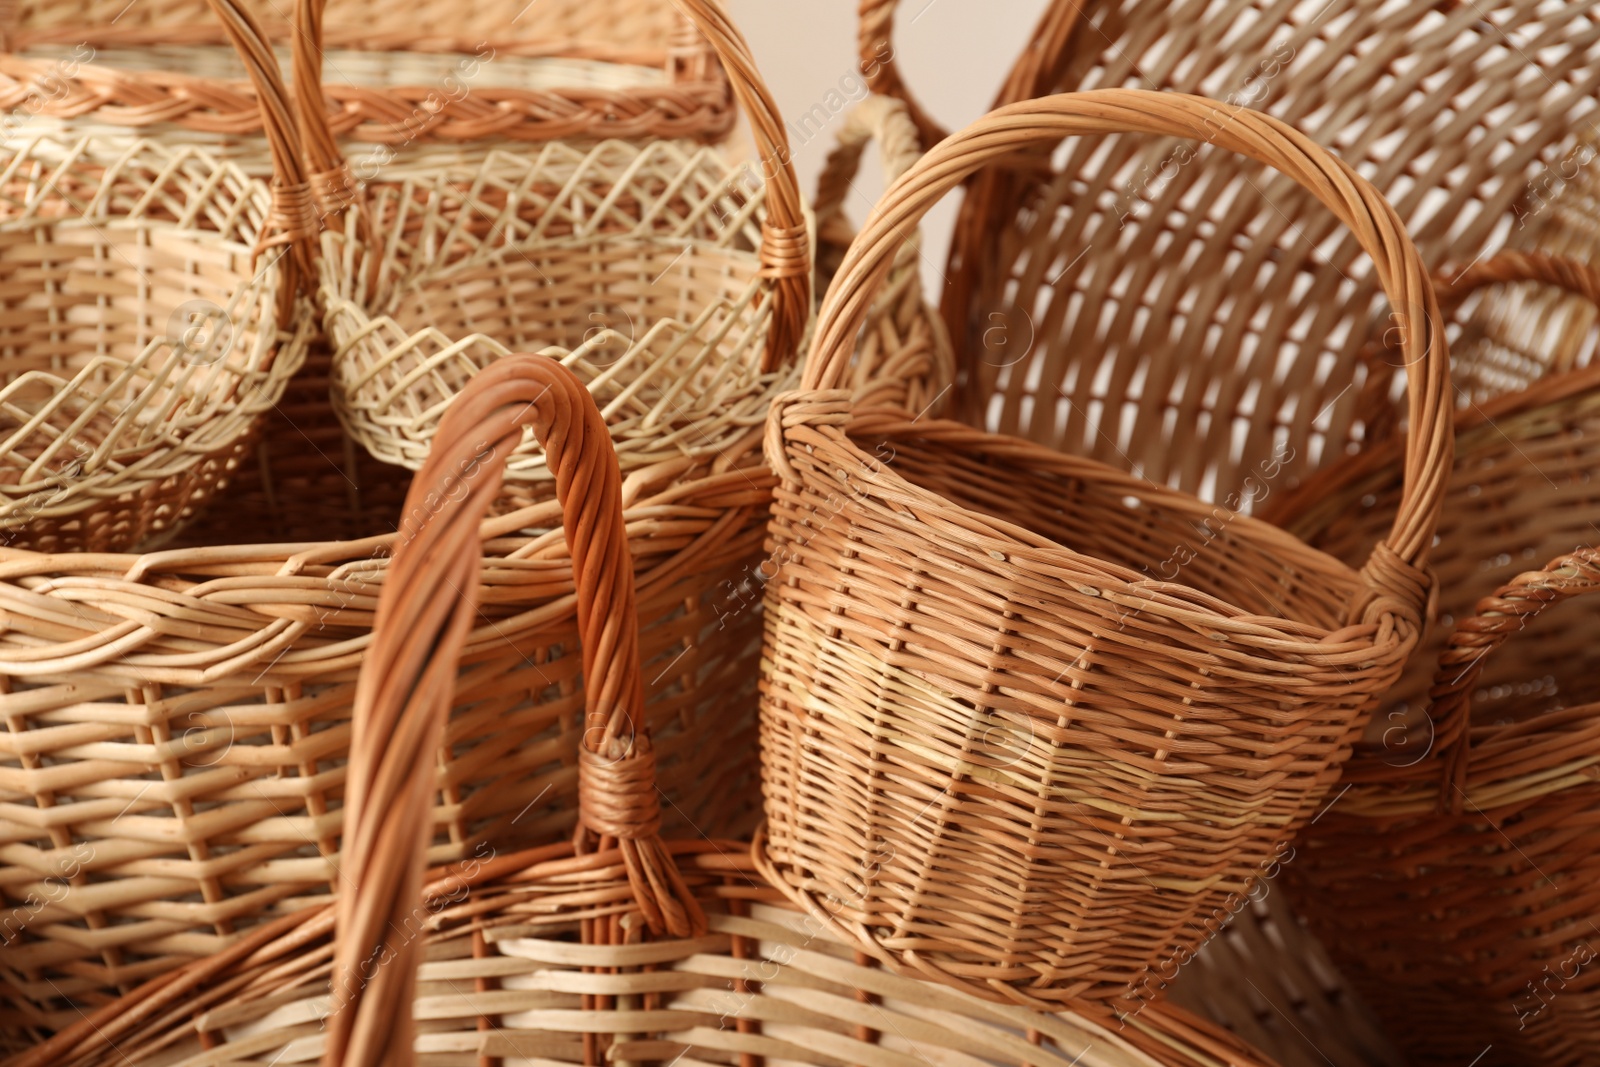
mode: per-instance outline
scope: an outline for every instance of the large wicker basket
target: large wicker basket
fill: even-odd
[[[1268,162],[1313,189],[1367,247],[1396,306],[1424,309],[1401,329],[1410,389],[1407,491],[1389,535],[1358,572],[1262,523],[1091,461],[951,422],[853,408],[840,384],[866,309],[913,226],[937,198],[989,161],[1068,137],[1132,131],[1171,136],[1200,136],[1217,105],[1201,98],[1120,90],[1055,97],[1005,108],[934,148],[891,187],[856,241],[826,298],[800,392],[784,398],[768,425],[768,456],[780,477],[771,527],[761,727],[769,877],[828,927],[892,968],[1035,1006],[1094,996],[1136,1015],[1140,976],[1201,936],[1191,922],[1246,888],[1319,805],[1375,699],[1397,678],[1417,639],[1427,588],[1424,565],[1452,441],[1444,394],[1448,360],[1430,284],[1388,204],[1335,158],[1280,123],[1243,109],[1228,112],[1215,143]]]
[[[229,477],[304,356],[311,331],[310,303],[301,292],[309,273],[315,220],[297,210],[293,190],[301,184],[299,160],[284,159],[269,184],[195,150],[121,138],[109,163],[95,158],[101,146],[95,137],[35,137],[6,156],[0,186],[0,300],[4,306],[4,357],[0,362],[0,536],[5,544],[51,552],[119,551],[181,526]],[[232,3],[218,3],[226,29],[245,49],[261,45],[251,24],[231,17]],[[281,93],[265,119],[281,138],[294,119]]]
[[[754,879],[744,844],[709,841],[662,842],[651,739],[642,719],[642,677],[619,473],[606,426],[580,381],[551,361],[517,357],[492,366],[468,386],[446,418],[410,503],[459,483],[461,464],[475,462],[484,436],[508,455],[531,423],[563,476],[560,488],[578,588],[588,721],[580,783],[582,822],[577,842],[518,855],[488,855],[426,875],[418,848],[429,795],[421,775],[444,724],[462,636],[474,624],[477,521],[496,492],[500,464],[477,463],[459,502],[429,516],[396,555],[394,579],[379,599],[377,640],[362,675],[352,768],[352,842],[340,904],[293,916],[87,1017],[57,1039],[8,1061],[11,1067],[83,1067],[90,1064],[303,1062],[318,1054],[325,1065],[531,1060],[580,1063],[778,1061],[831,1067],[843,1063],[890,1067],[920,1062],[1007,1062],[1032,1067],[1268,1067],[1256,1053],[1178,1011],[1155,1007],[1122,1037],[1102,1023],[1103,1012],[1037,1014],[884,972],[850,951]]]
[[[1285,486],[1372,439],[1359,419],[1357,400],[1366,385],[1362,348],[1391,310],[1383,306],[1373,268],[1306,191],[1210,146],[1123,136],[1084,140],[1052,160],[1034,153],[976,176],[960,209],[942,302],[959,362],[958,419],[1085,455],[1222,502],[1286,443]],[[1196,93],[1273,114],[1340,156],[1390,200],[1427,263],[1466,262],[1543,228],[1563,187],[1591,179],[1595,147],[1589,130],[1600,106],[1600,6],[1593,1],[1485,0],[1441,5],[1370,0],[1290,0],[1235,4],[1212,0],[1051,0],[1000,91],[1001,104],[1054,92],[1121,87]],[[896,0],[862,0],[862,56],[890,57]],[[902,93],[904,84],[892,58],[868,66],[876,92]],[[1572,235],[1600,249],[1592,222]],[[1211,129],[1228,121],[1223,108],[1206,119]],[[918,108],[929,139],[940,133]]]

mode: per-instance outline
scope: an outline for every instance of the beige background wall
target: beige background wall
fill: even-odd
[[[967,123],[984,114],[1005,73],[1044,8],[1046,0],[902,0],[894,47],[905,76],[924,105],[949,129]],[[856,86],[856,0],[724,0],[746,34],[787,120],[793,121],[823,101],[830,91]],[[937,208],[924,229],[924,274],[932,293],[939,284],[954,211],[949,201]],[[796,147],[794,159],[808,201],[814,189],[817,172],[832,144],[834,130],[828,129]],[[878,172],[865,168],[848,210],[858,223],[883,189]]]

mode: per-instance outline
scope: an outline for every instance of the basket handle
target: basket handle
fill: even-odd
[[[294,109],[270,41],[258,20],[240,0],[207,0],[244,64],[257,93],[265,136],[269,145],[273,169],[270,212],[255,252],[285,246],[279,311],[280,321],[288,321],[295,297],[313,282],[318,227],[302,162]]]
[[[924,151],[945,138],[949,134],[916,100],[900,73],[893,43],[894,20],[899,0],[860,0],[858,11],[858,47],[861,69],[869,87],[876,93],[902,101],[918,131]],[[1041,96],[1060,81],[1059,67],[1067,55],[1067,44],[1081,17],[1083,0],[1052,0],[1018,57],[996,98],[995,106]]]
[[[1535,282],[1544,284],[1587,300],[1600,309],[1600,273],[1583,260],[1541,252],[1504,251],[1475,262],[1457,271],[1441,270],[1434,275],[1434,283],[1442,312],[1451,313],[1471,294],[1492,285]],[[1358,417],[1365,426],[1369,440],[1379,442],[1388,438],[1395,429],[1396,416],[1389,399],[1390,377],[1382,373],[1383,359],[1394,347],[1386,330],[1379,338],[1365,345],[1360,358],[1367,368],[1367,381],[1358,404]],[[1558,373],[1572,368],[1552,365],[1545,373]]]
[[[1250,109],[1230,107],[1199,96],[1128,89],[1105,89],[1018,102],[996,111],[935,146],[890,188],[864,225],[825,298],[802,379],[802,390],[839,390],[865,316],[897,253],[933,203],[988,163],[1067,136],[1135,132],[1202,140],[1270,165],[1307,188],[1352,230],[1375,264],[1377,275],[1393,309],[1408,377],[1409,437],[1406,444],[1404,492],[1392,530],[1362,568],[1365,589],[1350,608],[1350,620],[1378,624],[1390,613],[1419,621],[1430,581],[1423,569],[1441,508],[1453,450],[1447,350],[1434,290],[1417,252],[1397,215],[1373,186],[1314,141],[1280,121]]]
[[[651,925],[684,937],[703,928],[704,920],[660,840],[653,757],[644,727],[633,568],[623,517],[620,473],[607,425],[582,381],[552,358],[513,356],[495,362],[473,378],[445,413],[430,454],[407,498],[404,526],[377,605],[374,636],[356,691],[341,875],[346,891],[338,895],[334,993],[324,1065],[403,1067],[413,1062],[412,1004],[420,949],[406,934],[421,896],[426,844],[431,840],[432,770],[450,708],[460,652],[477,616],[482,520],[499,490],[506,462],[530,426],[543,446],[555,480],[572,561],[585,684],[586,727],[579,762],[580,844],[620,849],[639,908]]]
[[[1442,789],[1448,794],[1449,804],[1440,807],[1459,815],[1470,755],[1470,721],[1471,699],[1487,657],[1548,607],[1570,598],[1600,590],[1600,548],[1582,548],[1552,560],[1542,570],[1523,573],[1477,604],[1473,616],[1460,621],[1440,655],[1433,685],[1429,691],[1430,713],[1443,763]]]
[[[795,359],[811,313],[811,265],[809,233],[786,130],[771,91],[761,76],[744,37],[715,0],[671,0],[712,45],[749,120],[766,185],[766,206],[760,247],[761,275],[772,283],[772,319],[760,368],[767,373],[789,365]],[[334,134],[322,87],[323,0],[297,0],[294,46],[295,102],[314,193],[323,214],[336,219],[355,202],[355,183]]]
[[[817,236],[817,258],[819,263],[841,261],[856,233],[844,213],[844,203],[860,168],[868,142],[877,141],[886,183],[896,181],[921,155],[917,129],[905,104],[890,97],[870,95],[849,112],[819,174],[817,189],[812,205],[813,220]],[[915,256],[911,249],[904,249],[902,259]]]

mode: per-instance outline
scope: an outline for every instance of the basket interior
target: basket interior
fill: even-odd
[[[1321,554],[1305,548],[1299,558],[1315,566],[1296,569],[1264,535],[1275,538],[1276,531],[1227,508],[1206,505],[1172,506],[1183,497],[1152,484],[1145,493],[1131,493],[1124,487],[1059,473],[1013,459],[909,436],[854,440],[867,454],[884,458],[895,474],[961,508],[1011,523],[1081,554],[1144,575],[1151,583],[1171,583],[1198,594],[1210,609],[1265,616],[1328,631],[1341,625],[1358,579],[1353,572]],[[1269,479],[1255,483],[1270,492]]]

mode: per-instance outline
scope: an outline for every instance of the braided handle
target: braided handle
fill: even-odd
[[[1030,147],[1057,142],[1066,136],[1138,132],[1203,140],[1270,165],[1308,189],[1353,231],[1375,263],[1377,274],[1394,310],[1408,377],[1410,414],[1403,497],[1391,532],[1362,569],[1366,591],[1351,607],[1351,619],[1377,623],[1391,613],[1418,621],[1429,585],[1423,568],[1439,516],[1453,452],[1447,353],[1435,293],[1415,248],[1396,214],[1374,187],[1314,141],[1280,121],[1250,109],[1229,107],[1195,95],[1108,88],[1007,105],[934,147],[888,190],[855,241],[824,301],[801,388],[822,391],[840,389],[864,319],[898,252],[932,204],[985,165]]]
[[[877,94],[902,101],[917,131],[924,151],[945,138],[949,134],[916,100],[900,73],[893,41],[895,15],[900,0],[860,0],[858,11],[858,47],[861,69],[869,87]],[[1053,0],[1025,44],[996,99],[994,107],[1039,96],[1059,84],[1062,64],[1068,56],[1067,45],[1081,18],[1083,0]]]
[[[258,20],[240,0],[207,0],[244,64],[258,96],[264,132],[272,158],[271,210],[256,251],[283,246],[283,283],[279,295],[280,321],[288,321],[295,297],[313,282],[317,227],[304,171],[294,108],[268,36]]]
[[[749,121],[766,184],[766,212],[762,222],[761,276],[772,283],[772,320],[761,360],[762,372],[774,371],[793,362],[811,314],[811,265],[808,228],[785,125],[770,90],[760,74],[745,39],[715,0],[672,0],[712,46]],[[295,101],[314,193],[325,216],[339,216],[355,202],[355,184],[334,133],[322,88],[323,45],[322,14],[326,0],[297,0],[294,48]]]
[[[620,845],[636,899],[650,925],[683,936],[703,928],[703,919],[659,839],[652,760],[644,723],[633,571],[623,519],[620,473],[605,420],[580,379],[553,359],[512,355],[476,375],[445,414],[427,462],[407,497],[405,523],[377,605],[373,642],[357,687],[337,921],[334,993],[324,1065],[407,1067],[413,1062],[412,1006],[420,947],[413,936],[431,826],[432,772],[454,691],[459,654],[477,615],[482,520],[500,488],[504,464],[530,426],[543,446],[556,482],[574,573],[584,675],[587,728],[580,760],[580,836]]]
[[[1584,548],[1556,558],[1539,571],[1523,573],[1477,604],[1474,615],[1458,623],[1439,659],[1430,697],[1430,712],[1443,764],[1443,788],[1448,792],[1448,809],[1459,815],[1469,761],[1471,700],[1487,657],[1551,605],[1600,589],[1600,548]]]
[[[819,175],[812,210],[817,239],[818,272],[831,277],[830,267],[837,268],[856,233],[845,214],[844,204],[870,142],[877,141],[886,183],[898,179],[921,155],[917,130],[904,103],[887,97],[870,95],[848,114]],[[915,249],[902,249],[902,262],[916,259]]]

